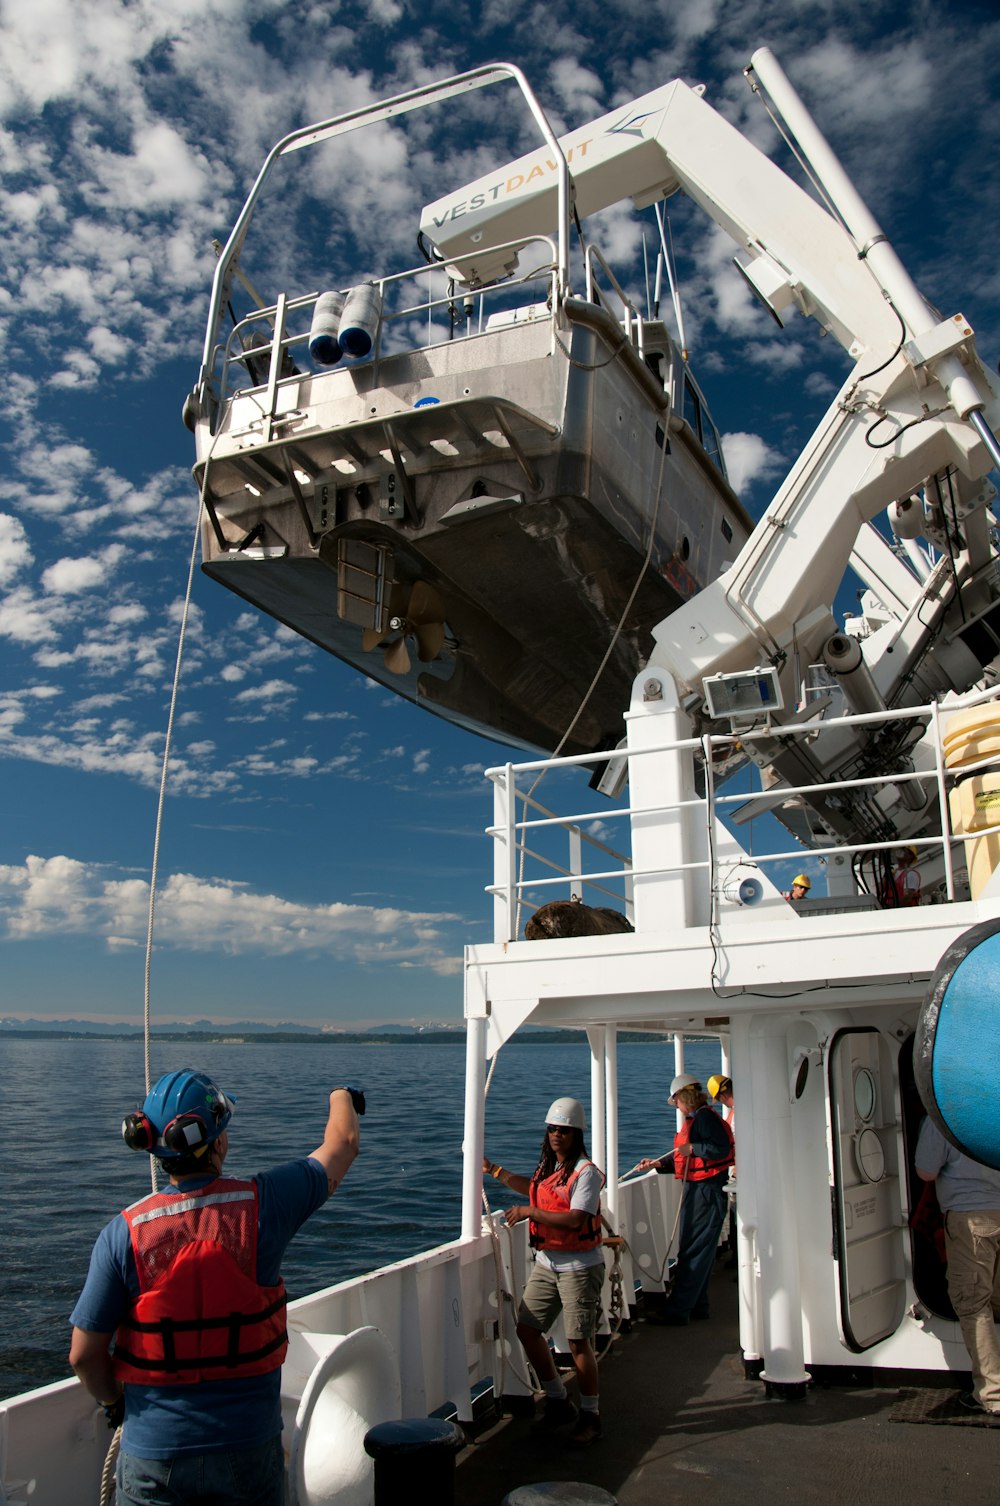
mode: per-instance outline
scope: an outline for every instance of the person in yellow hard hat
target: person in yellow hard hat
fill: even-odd
[[[708,1078],[706,1086],[709,1095],[714,1102],[722,1103],[724,1110],[723,1116],[734,1136],[735,1132],[734,1117],[735,1119],[733,1084],[731,1078],[725,1075],[714,1074]],[[727,1237],[728,1251],[727,1268],[734,1269],[737,1264],[736,1206],[734,1196],[729,1192],[728,1230]],[[734,1166],[732,1175],[736,1175]]]
[[[806,874],[799,874],[793,879],[789,890],[782,893],[782,897],[787,901],[795,903],[804,899],[811,887],[811,882]]]
[[[714,1074],[708,1078],[706,1086],[712,1100],[723,1104],[725,1110],[724,1117],[726,1121],[732,1127],[734,1120],[734,1101],[732,1078],[724,1075]]]

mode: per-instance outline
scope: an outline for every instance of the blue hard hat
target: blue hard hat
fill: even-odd
[[[227,1127],[235,1107],[235,1100],[229,1097],[206,1075],[188,1068],[163,1075],[149,1092],[142,1106],[142,1112],[156,1134],[155,1142],[144,1147],[160,1159],[166,1161],[206,1149]]]

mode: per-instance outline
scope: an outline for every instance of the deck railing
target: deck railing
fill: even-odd
[[[513,941],[521,934],[524,915],[548,900],[577,898],[601,905],[608,897],[632,919],[635,886],[640,879],[688,872],[717,898],[732,871],[753,866],[766,875],[793,861],[845,859],[852,866],[865,856],[892,853],[905,844],[914,846],[926,867],[934,866],[937,898],[948,903],[966,896],[966,851],[969,843],[1000,834],[1000,822],[977,821],[974,831],[955,830],[948,796],[958,781],[1000,769],[1000,752],[951,770],[947,767],[943,741],[951,715],[1000,699],[1000,687],[992,687],[947,702],[860,715],[843,716],[760,729],[662,742],[630,757],[654,758],[681,753],[698,757],[704,772],[705,794],[634,811],[628,803],[610,803],[559,813],[535,794],[543,778],[576,769],[593,769],[609,762],[607,752],[493,767],[485,772],[494,787],[494,819],[487,831],[494,843],[494,878],[486,890],[494,897],[494,940]],[[799,786],[780,784],[769,790],[731,792],[718,787],[712,768],[720,752],[773,738],[817,740],[851,729],[909,722],[926,728],[922,746],[933,753],[923,766]],[[889,821],[871,838],[809,846],[770,845],[766,851],[718,850],[718,822],[740,806],[755,805],[761,817],[770,807],[823,793],[842,801],[859,795],[875,813],[879,796],[890,792],[898,805],[900,789],[919,785],[927,795],[922,810],[936,806],[935,817],[915,836],[892,830]],[[694,818],[704,831],[695,856],[676,857],[663,846],[663,866],[637,866],[631,855],[632,821],[639,815],[645,824],[679,815]],[[879,895],[868,893],[874,907],[881,906]]]

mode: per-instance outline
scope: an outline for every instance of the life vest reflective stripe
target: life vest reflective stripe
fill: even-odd
[[[593,1250],[600,1242],[603,1235],[599,1208],[596,1214],[588,1216],[577,1229],[559,1228],[529,1220],[529,1242],[533,1248],[543,1248],[547,1251],[577,1252]],[[582,1159],[566,1181],[561,1181],[562,1171],[558,1169],[544,1181],[536,1177],[532,1180],[529,1194],[531,1205],[543,1211],[570,1212],[573,1188],[582,1170],[594,1163]],[[604,1185],[604,1175],[595,1167]]]
[[[727,1153],[716,1158],[703,1158],[694,1154],[686,1158],[674,1155],[674,1168],[676,1178],[690,1182],[704,1180],[715,1177],[735,1164],[735,1144],[732,1129],[724,1119],[715,1114],[716,1120],[724,1129],[729,1141]],[[682,1146],[690,1142],[692,1130],[698,1112],[685,1120],[673,1139],[675,1152]]]
[[[287,1348],[285,1285],[263,1286],[256,1281],[258,1202],[256,1183],[218,1178],[201,1191],[179,1194],[154,1194],[122,1212],[129,1229],[141,1293],[116,1331],[113,1364],[116,1376],[124,1382],[152,1385],[177,1385],[266,1374],[281,1367]]]

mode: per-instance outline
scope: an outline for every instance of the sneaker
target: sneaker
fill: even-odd
[[[578,1415],[577,1408],[567,1395],[559,1399],[546,1398],[543,1409],[530,1427],[533,1435],[546,1435],[575,1422]]]
[[[578,1448],[583,1448],[588,1446],[593,1442],[601,1438],[602,1430],[599,1413],[594,1411],[582,1411],[575,1426],[570,1433],[568,1439],[571,1446]]]
[[[1000,1413],[996,1409],[985,1407],[978,1399],[972,1391],[960,1393],[957,1399],[960,1405],[967,1410],[991,1416],[1000,1416]]]

